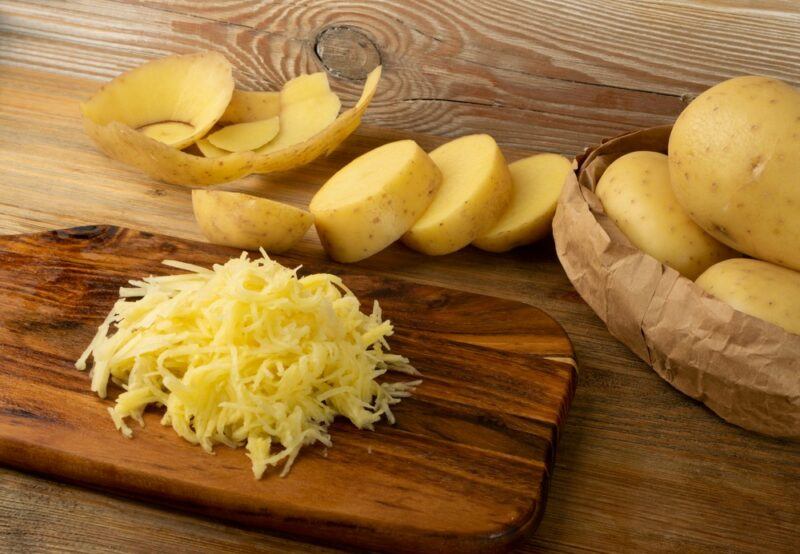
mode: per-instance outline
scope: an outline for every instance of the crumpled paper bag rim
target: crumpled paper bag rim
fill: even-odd
[[[800,439],[800,337],[770,323],[735,310],[727,304],[709,295],[691,281],[633,246],[605,213],[594,191],[595,184],[607,166],[623,154],[638,150],[650,150],[666,153],[671,126],[661,126],[631,132],[605,140],[576,157],[576,174],[566,182],[559,201],[553,225],[557,254],[569,278],[579,293],[607,325],[610,332],[677,389],[704,403],[724,419],[741,427],[772,436]]]

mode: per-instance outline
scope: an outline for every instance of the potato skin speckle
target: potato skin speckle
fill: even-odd
[[[194,189],[192,193],[192,201],[195,217],[203,233],[211,243],[251,250],[262,248],[271,253],[281,253],[291,248],[301,240],[314,221],[310,213],[292,206],[266,199],[235,192]]]
[[[720,262],[712,266],[697,278],[696,284],[713,296],[727,303],[735,309],[779,326],[791,333],[800,334],[800,273],[778,265],[758,260],[743,258],[735,258]]]

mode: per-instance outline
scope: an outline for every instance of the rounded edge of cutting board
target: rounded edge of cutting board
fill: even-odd
[[[329,460],[354,444],[379,446],[386,437],[405,440],[413,453],[430,446],[434,455],[479,463],[488,453],[507,466],[508,475],[493,475],[491,467],[478,468],[474,476],[444,473],[439,476],[454,483],[475,478],[476,497],[487,479],[507,500],[520,497],[513,487],[524,485],[528,470],[537,480],[515,516],[495,525],[472,531],[450,524],[450,531],[436,532],[433,526],[416,535],[398,521],[376,520],[365,514],[356,524],[330,516],[326,521],[291,510],[275,510],[276,504],[251,505],[247,492],[262,485],[248,480],[238,493],[191,482],[172,470],[129,465],[113,456],[104,459],[54,440],[53,429],[25,436],[8,433],[9,425],[25,430],[60,422],[66,428],[93,424],[102,440],[117,440],[120,453],[137,441],[155,445],[153,464],[174,464],[172,457],[163,459],[163,449],[179,445],[173,456],[184,457],[187,465],[227,463],[244,453],[224,450],[211,459],[181,442],[171,431],[152,423],[128,442],[94,416],[105,413],[105,403],[89,393],[86,375],[73,370],[70,363],[104,315],[121,283],[157,267],[157,261],[168,257],[206,263],[239,253],[231,249],[108,226],[88,226],[83,228],[0,238],[0,274],[7,282],[19,263],[30,286],[15,278],[14,289],[23,302],[39,301],[43,307],[29,316],[0,311],[7,338],[22,338],[27,355],[16,358],[40,371],[55,357],[57,382],[48,389],[50,403],[37,405],[33,396],[16,399],[27,404],[28,418],[14,406],[14,397],[0,397],[0,447],[5,463],[96,487],[267,530],[286,532],[318,542],[327,541],[354,546],[404,551],[439,548],[463,551],[502,551],[536,527],[543,516],[559,433],[574,394],[577,372],[571,341],[557,321],[539,309],[525,304],[368,273],[358,267],[280,257],[284,263],[303,261],[308,271],[335,270],[360,296],[391,304],[392,295],[416,294],[415,305],[397,301],[387,314],[425,312],[429,326],[419,325],[419,319],[404,327],[400,317],[393,345],[423,343],[412,357],[442,365],[422,376],[430,384],[407,402],[427,409],[419,422],[399,404],[398,425],[352,438],[353,432],[337,431]],[[464,373],[459,364],[471,356],[491,365],[491,372],[476,371]],[[83,278],[74,297],[50,295],[50,286],[70,285],[77,278]],[[503,319],[468,318],[492,308],[505,315]],[[298,476],[313,457],[323,459],[319,452],[312,452],[291,471]],[[246,464],[236,464],[232,469],[252,480]],[[558,400],[545,402],[551,386],[561,391]],[[506,412],[497,411],[493,402],[514,401]],[[522,395],[509,396],[521,382],[531,385]],[[8,360],[10,342],[0,340],[0,353]],[[10,382],[24,374],[21,369],[1,376]],[[449,309],[457,320],[442,331]],[[226,496],[226,502],[216,503],[215,494]],[[74,299],[91,299],[88,308]],[[71,394],[75,402],[64,401],[64,394]],[[431,490],[447,492],[445,485]],[[30,437],[52,439],[37,442]]]

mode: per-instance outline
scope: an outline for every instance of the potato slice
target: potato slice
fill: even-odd
[[[115,159],[138,168],[153,178],[175,184],[200,186],[216,184],[237,179],[255,172],[264,173],[287,170],[308,164],[319,156],[330,153],[358,127],[362,116],[373,97],[381,75],[381,66],[371,72],[366,81],[360,98],[356,105],[343,113],[328,127],[304,141],[279,150],[259,155],[252,152],[233,153],[217,158],[207,158],[186,153],[149,138],[118,121],[99,122],[94,119],[91,112],[84,111],[84,126],[87,133],[103,152]]]
[[[224,124],[235,124],[268,119],[279,115],[281,106],[280,91],[248,91],[234,90],[229,104],[218,122]]]
[[[138,130],[147,136],[165,144],[170,145],[180,144],[188,138],[194,136],[195,128],[191,125],[180,122],[164,122],[147,125],[139,128]]]
[[[207,140],[209,139],[204,138],[199,140],[195,143],[203,155],[208,158],[214,158],[224,156],[231,153],[231,152],[222,149],[215,146]]]
[[[430,156],[442,172],[443,178],[442,184],[428,209],[403,237],[403,242],[411,248],[430,255],[442,255],[459,250],[483,234],[497,222],[510,203],[512,192],[511,176],[502,153],[493,138],[484,134],[465,136],[447,143],[430,152]]]
[[[354,262],[365,258],[381,250],[402,236],[429,205],[441,181],[441,173],[427,154],[413,140],[403,140],[381,146],[355,159],[331,177],[312,199],[309,210],[314,214],[316,230],[326,251],[333,259],[343,262]]]
[[[223,113],[230,100],[234,85],[231,66],[225,58],[217,52],[208,51],[189,55],[175,55],[149,62],[117,77],[103,87],[87,102],[82,105],[83,117],[102,127],[116,122],[134,129],[151,128],[150,133],[159,133],[166,129],[176,130],[178,123],[194,129],[191,133],[172,135],[169,144],[177,149],[184,148],[206,134]],[[165,126],[155,126],[163,123],[170,123]]]
[[[735,258],[719,262],[709,268],[697,278],[696,283],[710,294],[728,304],[735,309],[779,326],[791,333],[800,334],[800,272],[759,260],[743,258]]]
[[[210,144],[220,149],[230,152],[243,152],[257,149],[274,139],[279,131],[279,117],[272,117],[270,119],[230,125],[208,135],[207,140]]]
[[[510,164],[509,169],[511,174],[513,191],[511,203],[498,222],[485,233],[473,242],[476,247],[493,252],[504,252],[516,247],[535,242],[549,233],[560,193],[567,176],[572,169],[572,163],[566,158],[560,155],[547,153],[531,156]]]
[[[192,201],[195,217],[204,235],[212,242],[216,244],[251,250],[262,248],[271,253],[280,253],[289,249],[301,240],[313,222],[313,218],[310,213],[289,205],[267,199],[240,193],[223,191],[192,190]]]

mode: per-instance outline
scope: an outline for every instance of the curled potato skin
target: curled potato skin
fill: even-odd
[[[268,173],[287,170],[306,165],[322,155],[327,155],[356,130],[374,94],[381,75],[381,67],[377,66],[368,77],[361,96],[356,105],[342,113],[331,125],[303,142],[266,154],[258,154],[251,152],[232,153],[214,158],[192,155],[154,140],[116,120],[106,124],[98,123],[84,112],[84,126],[88,135],[103,152],[110,157],[139,169],[151,177],[172,184],[192,186],[207,186],[232,181],[254,173]]]
[[[81,108],[84,119],[102,125],[117,122],[136,129],[163,123],[182,123],[195,130],[169,145],[178,150],[190,145],[209,131],[224,112],[232,97],[234,86],[232,67],[225,57],[214,50],[185,55],[175,55],[153,60],[120,75],[101,87]],[[203,103],[197,103],[197,95],[203,96]]]

